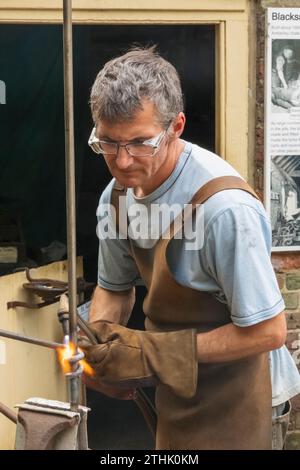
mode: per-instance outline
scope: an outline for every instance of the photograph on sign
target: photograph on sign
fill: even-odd
[[[277,113],[288,112],[291,108],[300,106],[300,40],[276,39],[272,41],[272,80],[271,87],[272,113]]]
[[[300,189],[300,155],[277,155],[271,157],[271,211],[272,241],[274,247],[293,247],[300,244],[300,203],[299,199]]]
[[[300,14],[300,9],[294,8],[268,8],[267,21],[265,79],[265,204],[271,220],[272,234],[272,251],[295,251],[300,250],[300,22],[295,20]]]

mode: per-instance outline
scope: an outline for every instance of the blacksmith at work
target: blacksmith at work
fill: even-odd
[[[285,346],[286,324],[283,301],[270,259],[271,243],[271,226],[263,206],[255,193],[234,168],[217,155],[181,138],[186,122],[179,76],[173,65],[160,56],[154,48],[136,48],[106,63],[97,76],[92,88],[90,101],[94,125],[89,141],[90,146],[106,163],[113,178],[101,195],[98,211],[99,258],[98,283],[94,293],[90,313],[90,323],[100,345],[83,344],[87,359],[96,372],[97,389],[119,397],[130,395],[136,388],[156,386],[157,427],[156,434],[156,449],[282,449],[286,427],[282,424],[288,417],[291,397],[300,392],[299,374],[293,360]],[[143,307],[146,318],[144,331],[126,328],[135,300],[135,285],[145,284],[147,292]],[[103,229],[104,208],[110,207],[105,216],[115,231]],[[196,226],[194,241],[183,229]],[[162,217],[155,217],[154,206],[161,208]]]

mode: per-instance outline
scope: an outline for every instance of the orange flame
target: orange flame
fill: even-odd
[[[69,342],[69,343],[64,346],[66,347],[57,348],[57,351],[58,359],[64,373],[68,373],[72,372],[72,367],[69,361],[69,360],[75,353],[75,347],[73,343]],[[83,372],[87,375],[91,376],[95,375],[93,368],[89,365],[85,359],[83,359],[79,361],[79,363],[83,368]],[[81,352],[80,348],[78,348],[78,352]]]

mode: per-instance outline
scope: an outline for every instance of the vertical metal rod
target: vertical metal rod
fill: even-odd
[[[64,55],[64,98],[65,120],[65,153],[66,175],[66,195],[67,217],[67,237],[68,259],[68,274],[69,310],[70,340],[75,346],[75,355],[77,352],[77,321],[76,312],[77,296],[76,273],[76,214],[75,207],[76,203],[75,188],[75,162],[74,139],[74,121],[73,98],[73,65],[72,42],[72,0],[63,0],[63,33]],[[79,386],[80,378],[69,378],[70,402],[72,410],[77,410],[79,402]]]

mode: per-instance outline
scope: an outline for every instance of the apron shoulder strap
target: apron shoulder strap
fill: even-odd
[[[115,223],[117,232],[125,234],[127,234],[127,230],[128,222],[127,213],[125,217],[119,217],[120,211],[120,197],[122,196],[126,196],[127,190],[127,189],[116,180],[115,180],[111,195],[111,199],[110,203],[111,203],[115,210]]]
[[[213,178],[197,190],[197,191],[193,196],[186,208],[177,216],[162,236],[165,241],[162,242],[166,249],[169,242],[178,232],[182,230],[182,227],[188,219],[192,216],[198,205],[205,203],[210,197],[217,193],[225,190],[236,189],[242,190],[247,192],[255,198],[259,200],[259,198],[253,189],[241,177],[233,176],[220,176],[222,177]],[[169,232],[170,236],[166,236]]]
[[[236,189],[245,191],[252,195],[255,198],[259,200],[258,196],[253,189],[249,186],[247,182],[240,177],[234,176],[220,176],[212,179],[197,190],[190,201],[191,214],[198,204],[202,204],[208,200],[212,196],[217,193],[225,190]],[[111,200],[116,212],[116,226],[118,231],[126,233],[127,228],[119,225],[119,196],[125,196],[127,191],[126,188],[115,181],[111,196]],[[172,238],[179,229],[177,218],[180,219],[179,225],[182,225],[184,219],[180,213],[179,215],[171,225],[171,233],[173,232]],[[128,223],[128,220],[121,225]],[[174,224],[177,227],[174,231]],[[189,211],[187,211],[186,216],[188,215]]]
[[[217,193],[224,190],[237,189],[245,191],[249,193],[254,197],[259,200],[258,196],[252,188],[241,177],[233,176],[221,176],[213,179],[209,181],[200,188],[198,190],[194,195],[190,202],[192,204],[201,204],[208,200],[212,196]]]
[[[254,197],[259,200],[258,196],[248,183],[240,177],[234,176],[220,176],[212,179],[202,186],[198,190],[194,195],[190,202],[190,203],[195,204],[199,204],[203,203],[212,196],[217,193],[224,190],[237,189],[245,191],[249,193]],[[112,192],[111,202],[117,211],[118,207],[119,197],[122,195],[126,195],[126,188],[123,186],[116,180],[114,184]]]

